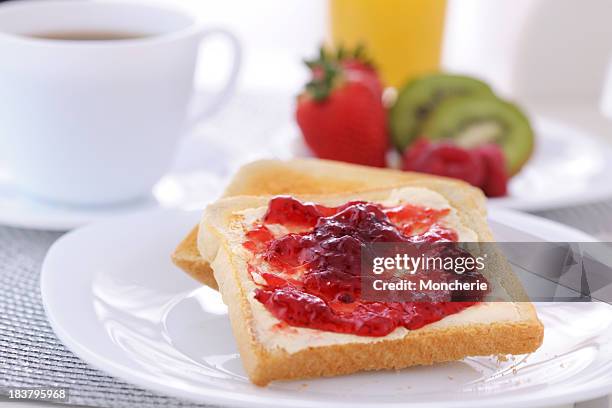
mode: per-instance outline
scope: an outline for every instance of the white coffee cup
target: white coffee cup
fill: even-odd
[[[104,205],[132,200],[150,194],[152,186],[169,169],[178,141],[192,123],[209,115],[234,88],[240,63],[240,47],[234,36],[225,30],[203,28],[188,14],[155,6],[126,2],[47,0],[43,1],[22,1],[0,5],[0,143],[1,155],[16,183],[26,194],[52,202],[79,205]],[[227,38],[235,56],[226,85],[216,98],[197,112],[192,110],[193,80],[199,46],[203,38],[219,34]],[[61,40],[35,38],[31,36],[56,32],[82,32],[133,33],[143,36],[135,39],[100,40]]]

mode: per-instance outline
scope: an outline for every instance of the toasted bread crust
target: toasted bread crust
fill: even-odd
[[[481,356],[501,354],[522,354],[534,351],[541,345],[543,338],[543,328],[531,303],[516,303],[521,320],[496,322],[489,324],[469,323],[448,327],[437,327],[427,326],[410,332],[404,337],[368,343],[355,343],[310,347],[291,353],[279,348],[271,349],[265,347],[257,338],[252,307],[237,271],[245,265],[233,251],[226,238],[226,229],[235,213],[243,209],[260,207],[268,202],[269,197],[235,197],[221,200],[208,207],[201,223],[198,239],[198,247],[203,258],[210,261],[223,298],[228,306],[232,326],[245,369],[253,383],[263,386],[271,381],[341,375],[366,370],[398,369],[416,365],[427,365],[439,362],[453,361],[469,356]],[[491,235],[480,207],[473,202],[477,197],[470,198],[471,190],[451,191],[456,196],[456,206],[463,222],[470,222],[470,226],[482,240],[490,240]],[[389,189],[358,193],[358,196],[368,200],[380,199],[388,195]],[[315,197],[303,197],[312,201],[328,203],[341,198],[345,201],[355,199],[354,195],[327,196],[323,202]]]
[[[199,226],[195,226],[189,233],[180,243],[171,256],[172,262],[177,266],[199,282],[212,288],[218,291],[218,285],[214,277],[213,271],[209,263],[202,258],[197,246],[197,239],[199,231]]]
[[[291,354],[281,351],[263,354],[263,358],[251,377],[252,382],[262,386],[279,379],[296,379],[335,376],[364,371],[398,369],[419,365],[426,365],[459,360],[469,356],[486,356],[498,354],[522,354],[531,352],[538,348],[543,338],[543,328],[536,319],[517,323],[501,323],[432,330],[416,330],[400,340],[390,340],[377,343],[360,343],[313,348],[303,350],[297,353]]]
[[[465,216],[470,217],[485,215],[485,198],[479,190],[464,182],[446,178],[417,173],[375,168],[325,160],[311,159],[294,159],[289,161],[273,160],[262,160],[253,162],[242,167],[235,175],[224,193],[224,197],[247,195],[307,194],[312,195],[334,193],[351,193],[375,189],[405,186],[423,186],[440,193],[446,197],[454,207],[464,207],[471,206],[476,211]],[[209,263],[200,256],[197,246],[197,225],[182,241],[172,255],[173,262],[196,280],[214,289],[219,289]],[[486,231],[478,231],[483,241],[492,241],[492,236]],[[463,220],[468,226],[474,222],[470,219]]]

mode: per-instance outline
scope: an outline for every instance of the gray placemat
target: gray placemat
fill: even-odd
[[[106,407],[194,407],[198,405],[155,394],[120,381],[89,366],[65,348],[55,336],[46,319],[42,305],[39,287],[40,265],[48,248],[62,234],[49,232],[31,231],[12,228],[0,227],[0,387],[66,387],[70,389],[70,404]],[[541,212],[539,214],[562,222],[566,222],[602,238],[612,233],[612,202],[561,210]]]
[[[612,201],[606,201],[587,205],[577,206],[552,210],[537,212],[535,214],[561,223],[583,231],[595,237],[604,242],[612,242]]]
[[[64,347],[54,334],[46,319],[42,305],[39,287],[40,265],[49,246],[61,235],[57,233],[24,230],[0,227],[0,390],[12,387],[64,387],[69,389],[71,404],[105,407],[202,407],[197,405],[160,395],[132,386],[107,375],[89,366]]]

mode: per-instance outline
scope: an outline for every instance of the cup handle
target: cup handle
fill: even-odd
[[[242,48],[238,39],[230,32],[224,29],[219,28],[203,29],[200,34],[200,41],[201,43],[207,39],[216,36],[221,36],[225,38],[233,52],[232,65],[224,87],[215,95],[212,98],[209,102],[200,104],[193,109],[189,117],[188,128],[193,128],[198,122],[211,116],[219,110],[224,105],[235,90],[238,77],[240,71],[242,56]]]

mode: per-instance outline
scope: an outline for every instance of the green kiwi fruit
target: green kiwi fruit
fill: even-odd
[[[422,123],[441,101],[450,96],[467,95],[485,95],[494,97],[494,93],[487,84],[479,80],[465,76],[436,73],[423,76],[413,80],[400,89],[396,102],[390,112],[390,127],[393,144],[401,151],[420,135]]]
[[[516,174],[530,157],[534,144],[534,134],[528,118],[516,105],[490,96],[456,96],[445,99],[430,114],[423,124],[422,131],[423,136],[433,140],[440,139],[451,139],[460,146],[469,148],[488,143],[494,143],[499,145],[505,154],[507,168],[510,175]]]

